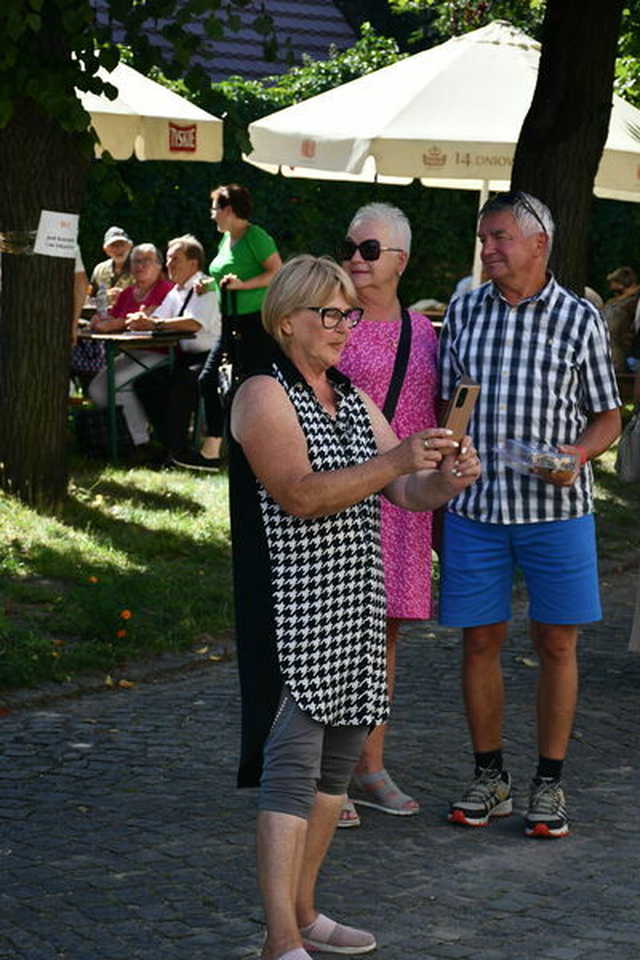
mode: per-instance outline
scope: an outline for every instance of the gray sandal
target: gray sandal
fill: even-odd
[[[378,772],[367,774],[353,774],[350,792],[353,801],[357,804],[374,808],[393,815],[404,816],[416,815],[420,809],[419,804],[411,797],[400,790],[384,768]]]

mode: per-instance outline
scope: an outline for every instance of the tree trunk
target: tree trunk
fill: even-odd
[[[67,490],[67,409],[74,261],[38,255],[3,253],[0,298],[0,487],[39,509],[58,511]],[[13,119],[0,133],[0,231],[36,230],[41,209],[72,213],[80,211],[88,160],[81,136],[64,131],[58,123],[43,114],[30,99],[17,104]]]
[[[594,180],[607,136],[611,110],[615,60],[624,0],[547,0],[542,32],[542,47],[538,77],[533,99],[521,131],[514,159],[511,188],[526,190],[544,201],[550,208],[556,224],[556,237],[551,266],[560,282],[582,294],[586,280],[587,250]]]

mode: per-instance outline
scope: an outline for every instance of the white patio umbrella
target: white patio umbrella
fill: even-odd
[[[270,172],[310,178],[407,183],[418,177],[425,186],[480,190],[481,204],[491,190],[508,190],[516,142],[535,90],[540,52],[540,44],[504,20],[490,24],[251,123],[249,130],[253,151],[244,159]],[[608,137],[595,182],[595,194],[602,197],[640,202],[640,111],[615,95]]]
[[[91,116],[92,123],[100,139],[96,154],[108,151],[117,159],[128,159],[133,153],[139,160],[180,160],[216,162],[222,159],[222,120],[194,105],[184,98],[146,77],[126,64],[120,63],[111,73],[100,69],[97,74],[118,89],[117,99],[110,101],[108,97],[77,91],[83,106]]]
[[[420,178],[426,185],[479,189],[486,183],[503,186],[509,183],[514,151],[523,121],[530,105],[537,77],[540,44],[504,20],[490,24],[251,123],[249,131],[253,149],[247,161],[292,175],[340,179],[347,173],[350,179]],[[597,196],[640,201],[640,135],[640,111],[614,95],[609,134],[596,180]]]

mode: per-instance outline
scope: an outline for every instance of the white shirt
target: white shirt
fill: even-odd
[[[216,295],[213,291],[200,295],[191,290],[199,279],[210,279],[199,270],[182,285],[175,285],[152,314],[153,318],[162,319],[175,318],[179,316],[196,320],[200,325],[194,339],[186,339],[179,343],[183,352],[201,352],[208,351],[218,343],[221,333],[221,317]]]

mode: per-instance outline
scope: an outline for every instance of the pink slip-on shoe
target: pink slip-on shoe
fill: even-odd
[[[338,923],[322,914],[318,914],[315,921],[308,926],[300,929],[300,933],[306,950],[311,951],[334,953],[345,955],[355,955],[367,953],[377,948],[375,937],[371,933]]]

